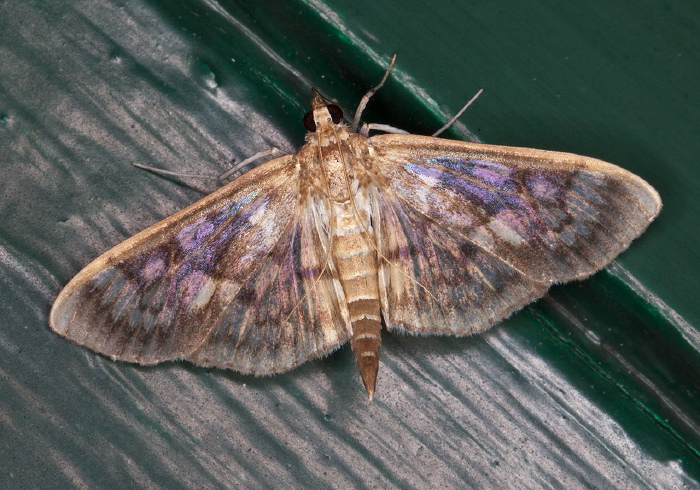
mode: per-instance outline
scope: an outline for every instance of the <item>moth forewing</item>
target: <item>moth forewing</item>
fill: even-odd
[[[115,359],[151,364],[192,355],[218,339],[222,352],[198,357],[202,364],[233,368],[245,372],[264,374],[273,373],[276,356],[281,370],[289,369],[306,360],[334,349],[346,339],[345,327],[330,320],[331,302],[325,300],[313,305],[319,310],[309,311],[301,301],[309,287],[322,291],[326,283],[318,283],[305,265],[305,275],[296,279],[300,256],[280,253],[302,250],[299,240],[300,195],[299,166],[291,155],[267,162],[189,207],[143,231],[104,254],[89,265],[70,282],[55,301],[50,317],[51,326],[57,333]],[[288,332],[280,327],[280,317],[290,317],[295,310],[312,319],[305,327],[306,342],[290,342]],[[224,340],[215,334],[225,328],[231,329]],[[274,291],[285,308],[278,308],[278,302],[268,297]],[[222,359],[223,353],[233,351],[238,355]],[[268,353],[275,346],[275,356]]]
[[[387,184],[397,195],[399,202],[461,236],[463,240],[495,255],[537,281],[560,282],[586,277],[605,265],[627,247],[648,225],[660,211],[661,201],[657,192],[641,178],[609,163],[572,154],[467,143],[428,137],[381,135],[370,138]]]

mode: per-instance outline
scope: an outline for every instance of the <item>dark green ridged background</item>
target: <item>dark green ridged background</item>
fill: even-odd
[[[0,5],[0,453],[0,486],[7,488],[359,487],[447,488],[464,486],[499,487],[693,488],[700,477],[699,255],[700,5],[681,1],[603,2],[407,2],[77,1],[56,2],[1,0]],[[218,174],[230,163],[275,145],[291,152],[303,142],[302,120],[312,84],[350,108],[380,77],[392,53],[400,55],[392,79],[370,104],[365,119],[429,135],[481,87],[486,91],[446,137],[466,138],[468,128],[484,142],[574,152],[613,162],[642,176],[659,190],[665,206],[656,222],[610,268],[583,282],[554,288],[547,297],[482,336],[466,339],[385,336],[377,397],[368,403],[348,348],[274,378],[255,378],[176,363],[146,368],[111,361],[59,338],[47,326],[48,311],[60,288],[94,257],[136,232],[203,196],[215,183],[163,179],[130,166],[132,162],[199,174]]]

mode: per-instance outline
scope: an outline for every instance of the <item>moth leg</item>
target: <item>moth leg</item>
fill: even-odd
[[[362,98],[355,113],[352,124],[351,129],[352,132],[357,132],[361,116],[369,100],[374,94],[378,90],[383,86],[387,79],[390,73],[394,66],[396,58],[396,54],[394,54],[390,63],[380,83],[376,86],[368,91]]]

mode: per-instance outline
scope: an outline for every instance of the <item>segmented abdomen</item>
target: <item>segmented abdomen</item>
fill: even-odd
[[[375,246],[369,235],[371,231],[369,220],[365,210],[356,210],[351,201],[346,203],[333,203],[334,226],[332,232],[332,254],[345,295],[353,331],[351,338],[351,344],[364,384],[370,396],[374,393],[379,363],[379,350],[381,342],[381,329],[377,266],[377,255]]]

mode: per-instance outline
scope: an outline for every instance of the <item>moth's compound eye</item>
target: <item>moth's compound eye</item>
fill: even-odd
[[[313,111],[309,111],[304,115],[303,122],[305,129],[306,129],[311,132],[315,132],[316,128],[316,124],[313,115]]]
[[[331,116],[333,123],[338,124],[343,120],[343,112],[342,110],[339,106],[332,104],[326,106]]]

